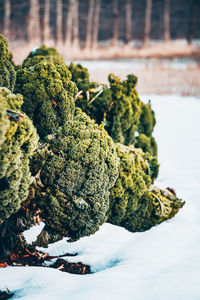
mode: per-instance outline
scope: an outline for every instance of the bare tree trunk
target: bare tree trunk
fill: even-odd
[[[37,46],[39,45],[41,41],[40,32],[40,25],[39,6],[39,1],[37,0],[30,0],[30,9],[28,19],[28,30],[27,28],[28,34],[28,40],[32,45]]]
[[[62,25],[62,0],[57,0],[57,4],[56,17],[56,40],[57,44],[61,45],[63,42]]]
[[[165,0],[164,21],[164,39],[166,42],[170,40],[170,0]]]
[[[85,48],[91,48],[92,42],[92,25],[93,21],[94,7],[94,0],[89,0],[89,5],[87,21],[86,34]]]
[[[131,0],[126,0],[126,4],[125,8],[126,12],[126,28],[125,39],[125,43],[128,45],[130,43],[132,35],[132,13]]]
[[[195,34],[196,28],[197,18],[197,14],[199,10],[199,7],[198,0],[193,0],[191,4],[191,11],[189,23],[188,37],[187,38],[189,46],[191,44]]]
[[[44,12],[43,27],[43,43],[48,43],[51,39],[52,41],[52,36],[50,26],[50,0],[45,0],[44,8]]]
[[[118,0],[113,0],[113,31],[112,44],[113,46],[117,46],[118,40],[118,28],[119,22],[118,15],[119,17],[118,8]]]
[[[144,37],[144,46],[146,46],[149,41],[150,37],[151,25],[151,20],[152,4],[152,0],[146,0],[146,5],[145,20]]]
[[[70,47],[72,42],[72,33],[73,17],[73,0],[69,0],[69,5],[67,15],[66,28],[65,45],[68,47]]]
[[[10,23],[11,9],[11,5],[10,0],[5,0],[5,8],[4,23],[4,34],[9,41],[10,38]]]
[[[98,40],[99,24],[99,19],[101,7],[101,0],[96,0],[95,10],[94,19],[93,33],[92,42],[92,48],[95,49],[97,48],[98,44]]]
[[[73,40],[72,44],[73,48],[79,49],[77,48],[79,48],[79,5],[78,0],[73,0],[73,15],[74,19],[73,26]]]

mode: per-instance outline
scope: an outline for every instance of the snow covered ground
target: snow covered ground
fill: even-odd
[[[50,246],[47,251],[52,255],[78,252],[78,256],[66,258],[75,262],[81,261],[92,266],[93,274],[81,276],[64,273],[54,269],[34,267],[10,267],[0,270],[0,289],[8,288],[15,293],[14,299],[38,300],[42,299],[93,300],[185,300],[200,300],[200,198],[199,194],[200,184],[200,100],[191,97],[169,96],[145,96],[140,98],[146,101],[151,98],[153,108],[156,112],[157,124],[155,130],[155,136],[157,140],[159,149],[160,173],[156,184],[162,187],[174,187],[178,195],[186,201],[185,206],[174,219],[163,223],[143,233],[132,233],[122,228],[105,223],[98,232],[92,236],[84,238],[74,243],[68,244],[65,239]]]

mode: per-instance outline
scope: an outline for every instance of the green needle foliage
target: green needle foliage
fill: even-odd
[[[71,238],[71,240],[76,240],[84,236],[89,235],[97,231],[102,224],[106,221],[109,207],[109,191],[113,186],[118,176],[118,166],[119,160],[116,154],[114,144],[112,140],[104,129],[103,124],[99,126],[84,113],[79,109],[77,109],[74,119],[67,121],[55,134],[47,136],[48,151],[38,150],[33,157],[32,166],[33,175],[39,171],[41,180],[43,187],[36,192],[37,197],[36,201],[38,206],[42,211],[42,216],[49,230],[56,235],[66,236]],[[41,162],[35,165],[36,160]]]
[[[114,186],[111,190],[110,197],[110,208],[108,214],[108,221],[116,225],[122,226],[131,231],[143,231],[174,216],[183,205],[184,203],[176,197],[173,193],[168,190],[162,190],[151,186],[155,177],[155,169],[158,168],[157,162],[154,158],[152,159],[149,154],[145,154],[141,149],[137,149],[132,146],[125,146],[121,144],[116,145],[117,154],[120,159],[119,172],[119,176]]]
[[[22,108],[33,121],[34,126],[36,127],[41,139],[48,134],[53,133],[58,127],[62,125],[73,116],[74,110],[74,98],[77,91],[76,85],[71,80],[71,74],[65,65],[54,65],[44,60],[37,64],[28,68],[23,68],[17,72],[17,77],[15,91],[22,94],[24,97],[24,103]]]
[[[0,88],[0,144],[0,166],[1,164],[0,173],[0,224],[7,218],[18,210],[22,202],[27,199],[29,186],[31,182],[31,174],[29,168],[29,158],[37,146],[38,137],[35,129],[32,123],[26,115],[20,111],[23,100],[23,96],[18,94],[16,95],[12,94],[7,88]]]
[[[13,91],[15,83],[16,78],[16,74],[14,65],[12,64],[11,57],[12,59],[10,52],[8,48],[8,43],[6,39],[3,35],[0,34],[0,87],[6,87]]]

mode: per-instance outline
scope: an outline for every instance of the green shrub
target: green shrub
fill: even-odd
[[[133,74],[128,75],[126,80],[121,81],[119,77],[111,74],[108,77],[110,87],[98,84],[94,82],[90,82],[88,70],[79,64],[76,65],[72,63],[69,67],[72,74],[72,79],[77,85],[80,90],[77,96],[76,105],[80,108],[99,124],[104,121],[106,129],[115,142],[118,142],[127,145],[133,144],[136,148],[142,148],[144,152],[148,152],[152,155],[157,156],[157,145],[154,138],[152,136],[153,129],[155,125],[155,116],[150,104],[151,103],[145,104],[140,100],[136,89],[137,79]]]
[[[3,35],[0,34],[0,87],[6,87],[13,91],[15,83],[16,78],[16,74],[14,66],[11,60],[11,55],[8,48],[8,43],[6,39]]]
[[[24,61],[22,65],[23,68],[26,67],[33,65],[32,63],[35,62],[36,57],[40,57],[39,58],[40,61],[41,57],[45,57],[46,61],[47,61],[53,64],[59,64],[63,65],[65,64],[64,60],[60,55],[55,48],[48,48],[44,45],[42,45],[42,46],[32,51]]]
[[[24,68],[18,71],[17,74],[16,86],[15,91],[22,94],[24,97],[24,103],[22,108],[33,121],[34,126],[36,127],[41,139],[48,134],[53,133],[58,127],[62,125],[73,116],[74,110],[74,100],[77,89],[76,85],[71,80],[71,74],[65,65],[54,65],[45,61],[41,61],[41,62],[28,68]]]
[[[120,159],[119,172],[119,176],[114,186],[111,190],[110,197],[110,208],[108,214],[108,221],[113,224],[121,226],[133,232],[146,230],[153,226],[174,216],[183,205],[184,203],[176,197],[173,193],[168,190],[162,190],[151,185],[156,177],[155,170],[158,168],[157,161],[148,154],[145,154],[141,149],[137,149],[132,146],[125,146],[121,144],[116,145],[117,154]]]
[[[83,236],[90,235],[99,229],[99,226],[105,222],[107,218],[106,214],[109,208],[109,192],[116,180],[118,175],[118,160],[113,142],[101,124],[100,127],[84,113],[83,114],[79,108],[75,115],[74,119],[67,121],[55,134],[47,136],[48,151],[37,151],[33,157],[32,166],[33,175],[39,171],[40,175],[41,181],[44,186],[37,194],[37,205],[42,211],[42,216],[51,233],[56,235],[67,236],[74,240],[78,239]],[[35,165],[36,160],[41,162]]]
[[[20,94],[14,95],[6,88],[0,88],[0,143],[1,141],[0,150],[0,166],[1,164],[0,173],[0,224],[7,218],[14,213],[20,208],[20,204],[25,201],[28,195],[28,189],[31,182],[31,174],[29,168],[29,158],[37,146],[38,137],[35,129],[32,123],[26,115],[21,112],[20,108],[24,98]]]

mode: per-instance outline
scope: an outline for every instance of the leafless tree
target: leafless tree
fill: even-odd
[[[79,48],[79,13],[78,0],[69,0],[69,3],[67,15],[66,27],[65,46],[70,47]]]
[[[94,7],[94,0],[89,0],[88,14],[87,18],[86,35],[85,48],[91,48],[92,42],[92,27],[93,23]]]
[[[73,0],[73,14],[72,12],[73,16],[73,40],[72,44],[73,48],[79,48],[79,4],[78,0]]]
[[[131,0],[126,0],[126,4],[125,8],[126,12],[126,26],[125,39],[125,43],[128,45],[130,43],[132,35],[132,13]]]
[[[4,23],[4,34],[9,41],[10,38],[10,24],[11,8],[11,4],[10,0],[5,0],[5,8]]]
[[[146,0],[146,4],[145,19],[144,37],[144,46],[146,46],[147,45],[150,38],[151,24],[151,20],[152,4],[152,0]]]
[[[95,49],[96,49],[98,44],[98,40],[99,24],[99,19],[101,7],[101,0],[96,0],[95,10],[94,17],[93,33],[92,42],[92,48]]]
[[[192,1],[191,2],[191,10],[189,23],[189,27],[187,39],[189,45],[191,44],[195,34],[197,21],[197,14],[200,10],[200,5],[198,1],[199,0],[194,0]]]
[[[28,17],[28,29],[27,27],[28,35],[28,40],[31,44],[36,46],[40,44],[41,40],[40,33],[40,25],[39,6],[39,1],[37,0],[30,0],[30,9]]]
[[[52,36],[50,26],[50,0],[45,0],[44,6],[44,10],[43,27],[43,43],[48,43],[51,39],[52,41]]]
[[[118,40],[118,33],[119,17],[118,4],[118,0],[113,0],[113,27],[112,44],[113,46],[117,46]]]
[[[165,0],[164,15],[164,39],[165,41],[169,41],[170,39],[170,0]]]
[[[63,40],[62,23],[62,9],[63,11],[62,4],[62,0],[57,0],[56,3],[57,1],[56,17],[56,42],[60,45],[62,44]]]
[[[67,13],[66,28],[65,45],[69,47],[70,45],[71,47],[72,39],[72,33],[73,17],[73,0],[69,0],[68,10]]]

